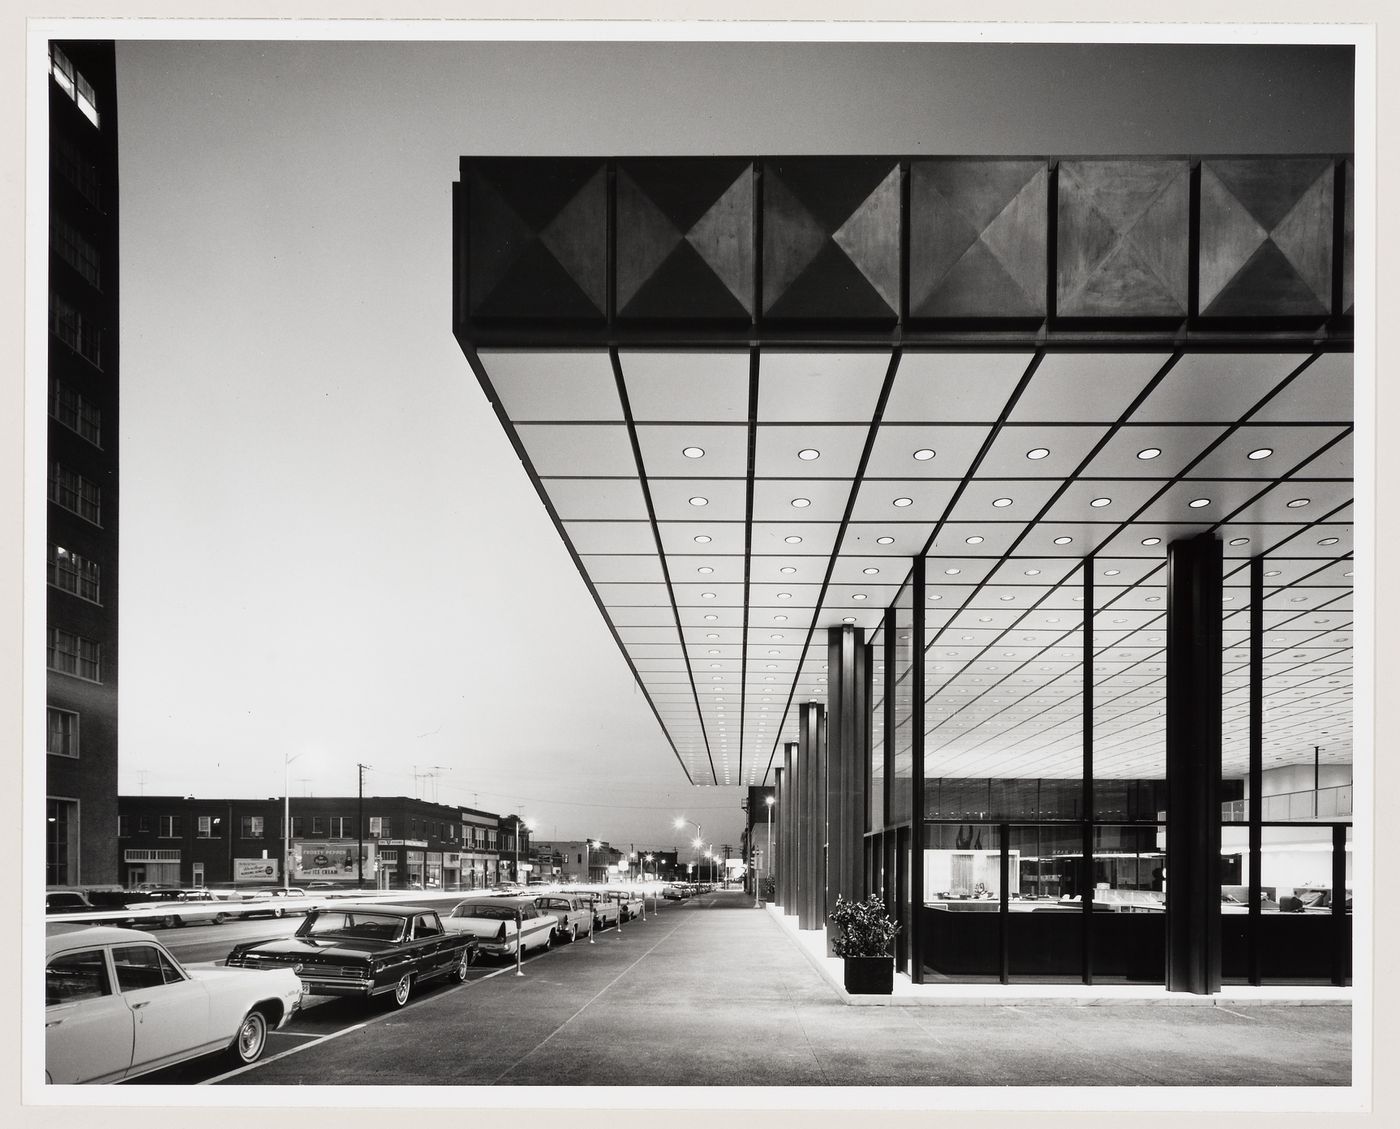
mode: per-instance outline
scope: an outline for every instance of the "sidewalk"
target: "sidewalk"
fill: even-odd
[[[599,936],[597,945],[576,944],[528,961],[520,979],[509,972],[454,991],[434,992],[401,1012],[374,1012],[367,1025],[227,1080],[227,1085],[688,1086],[1338,1086],[1350,1083],[1350,1007],[1340,1003],[1304,1008],[1261,1003],[1218,1007],[1164,1007],[1126,1004],[1111,1008],[988,1006],[977,1008],[850,1008],[778,920],[738,892],[710,895]]]

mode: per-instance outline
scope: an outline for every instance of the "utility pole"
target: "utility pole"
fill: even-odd
[[[358,775],[357,835],[358,844],[357,849],[357,888],[363,889],[364,837],[364,808],[363,804],[364,776],[365,770],[372,767],[362,763],[357,763]]]

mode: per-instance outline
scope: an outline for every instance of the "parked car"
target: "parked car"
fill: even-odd
[[[554,934],[558,920],[554,914],[536,905],[532,898],[478,897],[458,903],[443,923],[450,932],[475,938],[482,953],[495,956],[515,956],[518,942],[522,956],[533,948],[547,949]]]
[[[610,925],[618,925],[621,915],[621,904],[615,899],[607,897],[605,891],[593,888],[586,888],[579,892],[582,897],[592,903],[595,928],[605,928]]]
[[[587,900],[570,893],[540,894],[534,898],[534,905],[556,917],[555,935],[557,939],[575,940],[580,936],[590,936],[593,928],[593,917],[591,907]]]
[[[51,890],[46,892],[46,913],[70,913],[97,912],[97,907],[93,906],[82,892],[74,890]]]
[[[624,922],[632,920],[641,916],[644,909],[642,892],[634,887],[620,887],[607,890],[607,896],[617,901],[620,908],[620,919]]]
[[[525,886],[516,882],[505,881],[498,883],[492,887],[491,892],[493,895],[516,896],[525,894],[527,891]]]
[[[134,911],[133,918],[141,927],[176,928],[192,923],[221,923],[236,914],[229,909],[228,904],[217,899],[205,888],[190,889],[162,888],[145,892],[144,900],[129,902],[125,908]]]
[[[46,940],[46,1081],[62,1084],[117,1082],[214,1052],[226,1052],[232,1065],[251,1064],[263,1055],[268,1031],[282,1026],[301,1005],[301,984],[289,969],[268,977],[222,967],[185,969],[155,937],[141,931],[107,926],[50,924]]]
[[[679,901],[684,900],[689,896],[687,889],[682,883],[669,883],[662,887],[661,892],[662,899]]]
[[[289,900],[304,899],[307,895],[306,890],[298,887],[263,886],[246,888],[240,891],[243,906],[239,912],[242,917],[271,916],[279,919],[290,913],[306,912],[304,907],[289,904]]]
[[[465,981],[478,949],[473,938],[446,930],[436,911],[407,906],[357,903],[313,908],[291,936],[270,941],[237,945],[227,957],[228,966],[255,969],[292,968],[300,978],[305,993],[312,995],[375,997],[390,994],[395,1007],[404,1007],[416,985],[440,977]]]

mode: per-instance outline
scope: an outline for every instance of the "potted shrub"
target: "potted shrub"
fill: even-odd
[[[894,962],[889,947],[900,926],[890,917],[880,896],[872,895],[863,901],[848,901],[838,894],[837,905],[829,918],[839,933],[833,941],[833,952],[844,960],[844,980],[846,991],[855,994],[888,994],[892,993]]]

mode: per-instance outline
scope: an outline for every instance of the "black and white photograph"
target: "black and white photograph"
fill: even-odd
[[[36,18],[27,34],[23,704],[20,1070],[24,1104],[77,1117],[96,1107],[268,1107],[505,1109],[1110,1110],[1366,1113],[1373,1097],[1373,922],[1386,868],[1373,843],[1377,461],[1375,39],[1367,24],[1088,25],[543,23]]]

